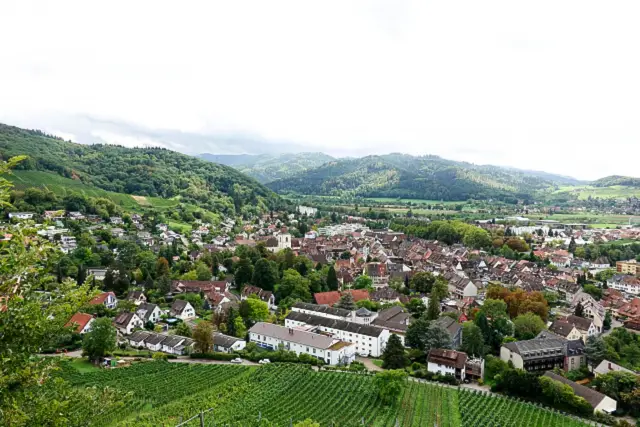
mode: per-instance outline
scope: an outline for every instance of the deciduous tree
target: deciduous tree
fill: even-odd
[[[193,331],[192,335],[194,340],[194,346],[197,353],[209,353],[213,351],[213,327],[211,323],[207,322],[199,322],[196,326]]]
[[[98,361],[108,353],[114,350],[116,346],[117,332],[110,319],[105,317],[103,318],[99,318],[93,321],[91,326],[91,330],[84,335],[82,347],[83,349],[83,354],[87,356],[90,361]]]

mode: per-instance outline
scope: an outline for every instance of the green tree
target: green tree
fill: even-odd
[[[480,311],[489,319],[497,319],[502,317],[504,318],[508,318],[507,310],[507,306],[506,302],[502,300],[492,299],[486,299]]]
[[[604,341],[601,337],[591,336],[587,338],[585,346],[585,354],[589,363],[592,367],[596,366],[605,359],[607,354],[607,350],[606,345]]]
[[[310,285],[309,280],[303,277],[294,269],[289,269],[284,271],[283,277],[280,284],[276,290],[276,295],[278,302],[288,297],[307,302],[311,300]]]
[[[328,270],[326,282],[327,286],[329,290],[334,291],[339,289],[339,284],[337,278],[336,272],[333,265],[330,265]]]
[[[447,349],[451,348],[452,343],[452,339],[448,331],[437,323],[433,322],[428,327],[424,338],[425,344],[424,351],[428,353],[432,349]]]
[[[435,277],[432,273],[428,272],[417,272],[410,280],[410,286],[411,290],[421,293],[431,293],[433,286],[435,282]]]
[[[255,263],[252,279],[252,283],[257,286],[264,290],[273,291],[275,287],[277,279],[276,275],[272,266],[269,260],[261,258]]]
[[[516,338],[520,340],[526,340],[535,338],[545,327],[544,321],[538,316],[530,312],[527,312],[516,317],[514,321],[514,329]]]
[[[429,299],[429,303],[426,311],[425,316],[427,320],[433,320],[437,319],[440,315],[441,310],[440,305],[440,301],[436,293],[432,292]]]
[[[83,355],[86,355],[90,361],[98,361],[108,353],[116,349],[117,332],[110,319],[105,317],[103,318],[99,318],[93,321],[91,326],[91,330],[84,335],[82,347],[83,349]]]
[[[458,237],[452,225],[448,223],[445,223],[438,228],[436,239],[450,245],[456,242]]]
[[[406,357],[404,347],[399,337],[395,334],[391,334],[382,355],[383,362],[382,367],[385,369],[403,369],[408,363],[408,358]]]
[[[242,317],[246,324],[251,326],[258,322],[262,322],[266,321],[269,316],[268,304],[264,302],[257,298],[247,298],[241,302],[239,310]]]
[[[406,385],[408,374],[403,370],[391,370],[387,371],[376,373],[373,383],[381,402],[386,405],[392,405],[398,401],[399,396],[401,396],[403,390]]]
[[[476,356],[480,357],[484,355],[484,337],[481,329],[472,322],[465,322],[463,325],[461,350],[471,356]]]
[[[213,325],[209,322],[201,322],[196,325],[193,331],[192,336],[194,340],[194,346],[197,353],[209,353],[213,351]]]
[[[225,324],[226,328],[226,333],[229,335],[233,336],[237,336],[236,331],[235,324],[236,326],[236,318],[239,317],[237,310],[233,307],[230,307],[228,310]],[[241,318],[241,322],[242,324],[242,320]]]
[[[438,276],[435,281],[432,288],[431,293],[432,295],[435,294],[439,302],[443,300],[448,294],[448,282],[442,276]]]
[[[356,310],[357,308],[356,304],[351,293],[346,293],[341,296],[340,300],[336,303],[334,307],[352,311]]]
[[[254,268],[251,262],[248,258],[241,258],[236,268],[235,273],[234,279],[236,283],[240,288],[246,284],[251,282],[253,276]]]
[[[205,264],[201,262],[197,264],[196,269],[196,275],[197,280],[202,281],[210,281],[212,276],[210,268]]]
[[[191,329],[186,322],[181,322],[176,326],[175,333],[176,335],[186,337],[191,337],[192,335],[192,331]]]
[[[410,314],[417,318],[421,317],[425,312],[426,311],[426,307],[424,303],[421,299],[417,298],[413,298],[405,305]]]
[[[372,288],[373,284],[373,283],[372,279],[368,276],[363,274],[363,275],[357,277],[355,281],[354,282],[353,288],[356,289],[368,289]]]
[[[410,348],[423,350],[426,346],[426,339],[427,333],[430,323],[428,320],[423,317],[421,317],[411,322],[408,326],[405,338],[405,342]]]
[[[475,227],[468,232],[467,232],[463,239],[463,242],[465,246],[477,249],[487,248],[491,247],[492,243],[491,237],[489,233],[485,230],[479,227]]]
[[[244,322],[243,321],[242,317],[238,316],[237,316],[234,321],[234,328],[233,328],[235,332],[233,335],[239,338],[243,338],[245,337],[247,333],[247,329]]]

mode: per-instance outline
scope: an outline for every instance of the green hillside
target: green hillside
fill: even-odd
[[[72,143],[40,132],[0,124],[0,157],[4,159],[18,155],[28,155],[29,159],[18,166],[16,181],[20,186],[20,177],[23,185],[52,185],[53,192],[55,187],[74,188],[87,192],[99,189],[109,192],[145,197],[135,202],[153,204],[153,198],[176,200],[214,212],[233,214],[241,212],[264,212],[281,204],[281,199],[261,184],[230,167],[209,162],[161,148],[128,148],[111,145],[85,145]],[[47,172],[68,180],[62,181],[51,176],[37,175],[19,175],[27,171],[34,172]],[[172,202],[156,202],[170,207]]]
[[[322,195],[343,195],[367,197],[383,197],[438,200],[495,199],[511,202],[519,199],[530,200],[536,193],[556,188],[556,183],[522,171],[491,166],[479,166],[468,163],[451,161],[435,156],[426,156],[418,157],[400,154],[379,155],[356,159],[336,160],[314,169],[299,173],[291,177],[278,180],[266,185],[277,192]]]
[[[267,183],[279,179],[290,177],[294,175],[320,166],[335,159],[325,153],[284,153],[272,155],[271,154],[249,155],[223,155],[203,154],[199,156],[206,160],[231,166],[263,183]]]
[[[602,178],[593,182],[592,185],[596,187],[601,187],[620,186],[640,188],[640,178],[629,177],[627,176],[613,175],[606,177]]]

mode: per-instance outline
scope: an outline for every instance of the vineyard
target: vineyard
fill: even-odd
[[[397,403],[391,406],[382,405],[378,399],[372,376],[337,372],[317,372],[304,365],[272,365],[253,367],[157,362],[143,362],[130,367],[81,374],[71,368],[64,368],[61,375],[78,387],[107,386],[130,395],[122,408],[94,417],[90,425],[130,427],[147,426],[175,426],[204,410],[210,409],[204,419],[205,426],[262,427],[287,426],[306,419],[313,419],[322,426],[352,427],[365,425],[375,427],[400,426],[407,427],[430,426],[455,427],[462,426],[560,426],[574,427],[586,425],[576,420],[537,406],[517,401],[454,388],[409,381]],[[200,427],[200,419],[194,419],[182,427]],[[80,406],[73,409],[80,413],[85,409]]]

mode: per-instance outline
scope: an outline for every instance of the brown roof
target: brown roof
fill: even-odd
[[[446,366],[454,367],[457,369],[463,369],[467,360],[467,355],[466,353],[448,349],[433,349],[429,351],[428,362],[442,364]]]
[[[573,390],[576,395],[585,399],[593,408],[597,407],[600,403],[606,396],[593,389],[587,387],[576,383],[552,372],[548,371],[543,375],[554,380],[570,386]]]
[[[586,318],[573,315],[570,315],[565,318],[566,321],[576,327],[578,330],[583,331],[588,331],[588,330],[592,323],[592,320]]]
[[[367,290],[346,290],[341,293],[337,291],[333,291],[317,293],[314,294],[314,298],[317,304],[322,305],[326,305],[331,306],[338,302],[343,294],[347,293],[351,294],[355,302],[369,299],[369,294]]]
[[[104,303],[110,294],[111,295],[115,298],[116,298],[114,293],[112,292],[104,292],[99,295],[93,298],[89,303],[89,304],[94,305],[104,304]]]
[[[632,318],[636,318],[636,317],[640,318],[640,298],[634,298],[633,300],[625,304],[617,310],[620,315]]]
[[[84,313],[75,313],[69,321],[65,325],[65,327],[73,326],[73,325],[77,326],[76,328],[76,332],[80,333],[92,319],[91,315]]]

